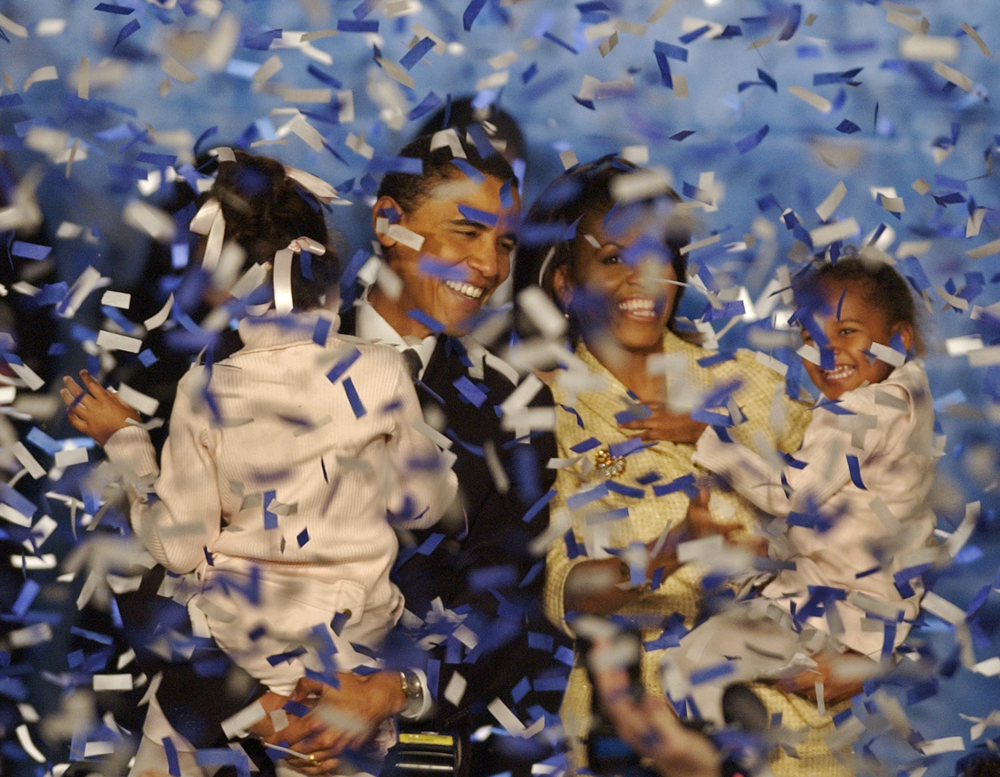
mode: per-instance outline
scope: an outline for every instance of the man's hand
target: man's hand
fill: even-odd
[[[249,732],[260,738],[271,736],[275,731],[270,715],[274,711],[280,709],[286,702],[288,697],[283,696],[272,691],[268,691],[257,700],[268,715],[249,728]],[[293,716],[289,716],[290,721],[298,719]]]
[[[704,423],[692,420],[688,415],[671,413],[663,403],[650,402],[646,404],[652,412],[651,416],[645,419],[633,420],[621,425],[622,429],[639,432],[642,440],[647,441],[659,441],[689,444],[695,444],[708,425]]]
[[[65,388],[61,389],[60,395],[69,409],[68,414],[69,421],[74,428],[90,437],[103,446],[114,433],[126,427],[128,419],[141,420],[137,412],[115,394],[104,389],[85,369],[79,373],[86,391],[70,377],[63,377]]]
[[[406,701],[398,672],[382,671],[371,675],[363,676],[345,672],[338,673],[339,687],[335,688],[310,678],[301,678],[288,699],[310,705],[312,709],[309,713],[266,739],[268,743],[282,745],[303,753],[312,755],[315,760],[288,758],[288,765],[306,774],[324,774],[337,765],[339,754],[348,749],[358,749],[370,739],[381,722],[405,709]]]

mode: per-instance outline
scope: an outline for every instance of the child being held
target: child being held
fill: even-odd
[[[419,430],[423,416],[403,359],[393,349],[338,336],[336,256],[329,249],[323,210],[302,187],[324,183],[299,171],[288,171],[274,160],[236,152],[233,160],[221,161],[215,184],[195,219],[209,235],[207,251],[212,251],[213,234],[232,242],[215,259],[238,246],[246,255],[238,300],[230,298],[224,321],[241,305],[273,301],[272,309],[243,318],[238,326],[243,348],[213,364],[193,367],[180,382],[160,468],[147,432],[128,421],[139,416],[85,372],[83,389],[68,377],[63,392],[72,425],[103,445],[110,460],[126,472],[133,530],[156,560],[175,573],[194,573],[199,590],[188,605],[194,625],[201,623],[236,663],[279,695],[288,695],[307,670],[350,670],[368,660],[351,645],[376,646],[402,615],[403,597],[389,576],[399,545],[387,515],[408,526],[427,527],[439,519],[456,494],[457,482],[434,443]],[[165,735],[146,722],[146,736],[157,743]]]
[[[915,306],[905,280],[885,262],[851,254],[808,273],[795,284],[802,333],[804,369],[822,393],[800,448],[789,462],[771,461],[728,439],[723,430],[709,427],[699,440],[693,461],[721,477],[761,510],[786,521],[783,531],[771,537],[771,552],[786,564],[772,579],[757,583],[760,596],[743,600],[686,635],[668,659],[665,687],[677,701],[690,694],[703,716],[716,717],[722,685],[764,677],[787,677],[818,665],[828,669],[828,658],[846,650],[876,659],[887,656],[904,639],[919,608],[922,591],[919,579],[905,573],[914,552],[927,547],[937,522],[927,499],[934,477],[936,456],[933,446],[933,403],[922,362],[905,355],[923,352]],[[709,682],[688,684],[689,673],[727,662],[724,676]]]

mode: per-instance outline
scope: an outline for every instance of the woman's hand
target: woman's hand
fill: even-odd
[[[845,655],[854,661],[864,658],[859,654],[849,651],[843,655],[829,650],[810,656],[818,665],[813,669],[808,669],[792,677],[775,681],[777,687],[786,692],[796,693],[814,702],[817,700],[815,683],[823,682],[824,703],[832,705],[853,697],[863,692],[863,680],[855,678],[843,679],[837,671],[837,662],[845,660]],[[878,665],[872,662],[872,675],[878,670]]]
[[[312,706],[309,713],[266,739],[267,743],[282,745],[311,756],[314,760],[287,758],[288,765],[306,774],[324,774],[336,766],[339,761],[338,756],[346,749],[358,749],[368,741],[383,720],[405,709],[406,701],[398,672],[382,671],[371,675],[362,676],[346,672],[337,673],[339,687],[335,688],[307,677],[301,678],[288,699]]]
[[[68,418],[74,428],[90,437],[103,446],[114,433],[126,427],[129,419],[140,421],[138,413],[115,394],[103,388],[86,370],[81,370],[80,375],[86,391],[71,378],[67,376],[63,378],[65,387],[59,392],[68,409]]]
[[[642,440],[655,442],[659,441],[689,444],[695,444],[709,424],[692,420],[689,415],[671,413],[663,403],[650,402],[646,404],[652,412],[651,416],[645,419],[633,420],[621,425],[622,429],[639,432]]]
[[[663,700],[646,693],[637,704],[628,694],[628,675],[623,669],[594,671],[594,676],[603,708],[619,736],[637,752],[651,761],[658,772],[665,777],[720,777],[721,757],[711,741],[706,737],[682,725]]]

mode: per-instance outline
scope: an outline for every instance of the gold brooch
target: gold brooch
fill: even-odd
[[[619,476],[626,470],[626,462],[624,457],[612,456],[608,449],[598,450],[595,454],[595,468],[599,475],[605,478],[611,478]]]

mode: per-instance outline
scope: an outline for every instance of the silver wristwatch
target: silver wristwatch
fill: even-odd
[[[422,683],[419,677],[415,672],[408,670],[400,671],[401,685],[401,689],[406,699],[406,706],[399,714],[405,718],[416,718],[419,714],[423,705],[425,691]]]

